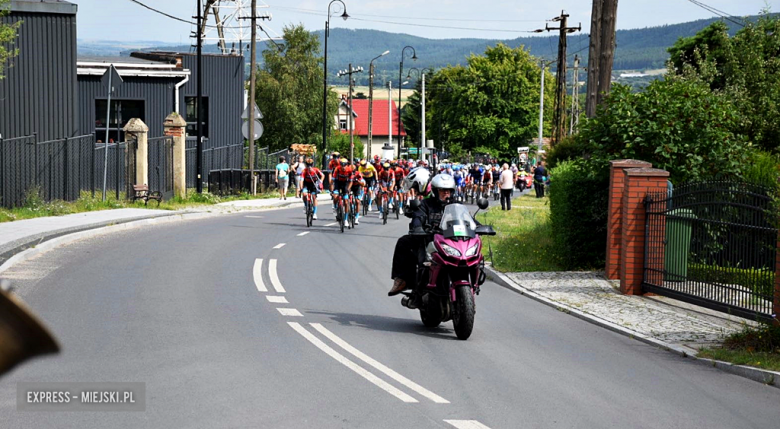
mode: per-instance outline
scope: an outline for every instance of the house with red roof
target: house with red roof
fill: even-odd
[[[369,99],[352,99],[352,109],[350,109],[346,97],[343,97],[339,107],[338,116],[336,120],[337,125],[343,133],[349,133],[349,115],[351,111],[355,137],[359,136],[365,147],[364,156],[382,155],[382,147],[388,140],[390,122],[389,108],[392,112],[392,145],[396,150],[400,143],[402,148],[406,137],[406,132],[402,120],[400,139],[398,135],[398,128],[400,119],[398,115],[397,104],[391,100],[373,100],[372,125],[372,144],[369,152],[368,137]]]

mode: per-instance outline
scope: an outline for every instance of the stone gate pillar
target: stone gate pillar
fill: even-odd
[[[625,182],[623,170],[630,168],[651,168],[652,164],[648,162],[629,159],[622,160],[614,160],[610,162],[610,179],[608,205],[608,220],[606,262],[605,272],[608,279],[615,280],[620,278],[621,254],[622,199]]]
[[[185,135],[186,121],[178,113],[173,112],[164,119],[164,135],[173,137],[173,154],[174,194],[182,198],[186,197],[186,140]]]
[[[620,262],[620,289],[622,293],[630,295],[642,294],[642,284],[644,276],[645,241],[645,210],[644,201],[647,194],[666,192],[669,172],[660,169],[646,168],[630,168],[623,170],[624,182],[622,205],[621,245]]]
[[[128,137],[124,140],[128,141],[134,137],[137,146],[134,159],[135,167],[134,185],[148,185],[148,127],[140,118],[131,118],[123,129]]]

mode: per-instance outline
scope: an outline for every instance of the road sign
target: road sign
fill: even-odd
[[[254,104],[254,109],[253,113],[254,119],[263,119],[263,116],[260,110],[256,104]],[[249,118],[249,106],[247,106],[245,110],[243,112],[241,116],[241,119],[246,120]]]
[[[103,86],[108,88],[109,92],[114,92],[123,82],[123,80],[116,69],[112,63],[101,78],[101,83]]]
[[[264,131],[263,125],[260,121],[254,120],[254,140],[259,139],[262,135]],[[249,140],[249,121],[244,121],[242,128],[242,134],[245,139]]]

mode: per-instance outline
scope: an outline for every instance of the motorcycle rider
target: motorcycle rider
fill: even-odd
[[[438,174],[431,179],[431,191],[434,197],[422,200],[419,207],[410,213],[411,220],[410,225],[410,231],[417,233],[424,232],[424,228],[438,228],[445,206],[451,202],[456,188],[455,180],[449,174]],[[395,281],[387,296],[394,296],[411,286],[415,280],[416,274],[416,268],[419,262],[419,254],[426,242],[419,237],[408,234],[399,238],[395,248],[392,265],[391,278]]]

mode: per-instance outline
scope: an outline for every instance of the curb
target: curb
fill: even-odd
[[[24,239],[18,244],[4,251],[0,256],[0,275],[16,264],[27,260],[39,254],[65,244],[84,238],[151,225],[163,224],[176,221],[201,219],[243,212],[252,212],[279,209],[295,208],[301,202],[291,202],[278,205],[258,208],[248,208],[238,209],[234,212],[214,213],[206,210],[189,212],[185,211],[179,211],[168,213],[99,222],[83,226],[52,231],[41,235],[34,235]]]
[[[710,366],[729,373],[753,380],[772,387],[780,388],[780,373],[747,366],[736,365],[731,363],[709,359],[696,357],[697,351],[688,347],[672,345],[626,328],[564,304],[552,300],[519,285],[503,274],[497,271],[486,264],[485,269],[488,279],[501,286],[580,319],[614,332],[678,355],[691,360],[698,364]]]

